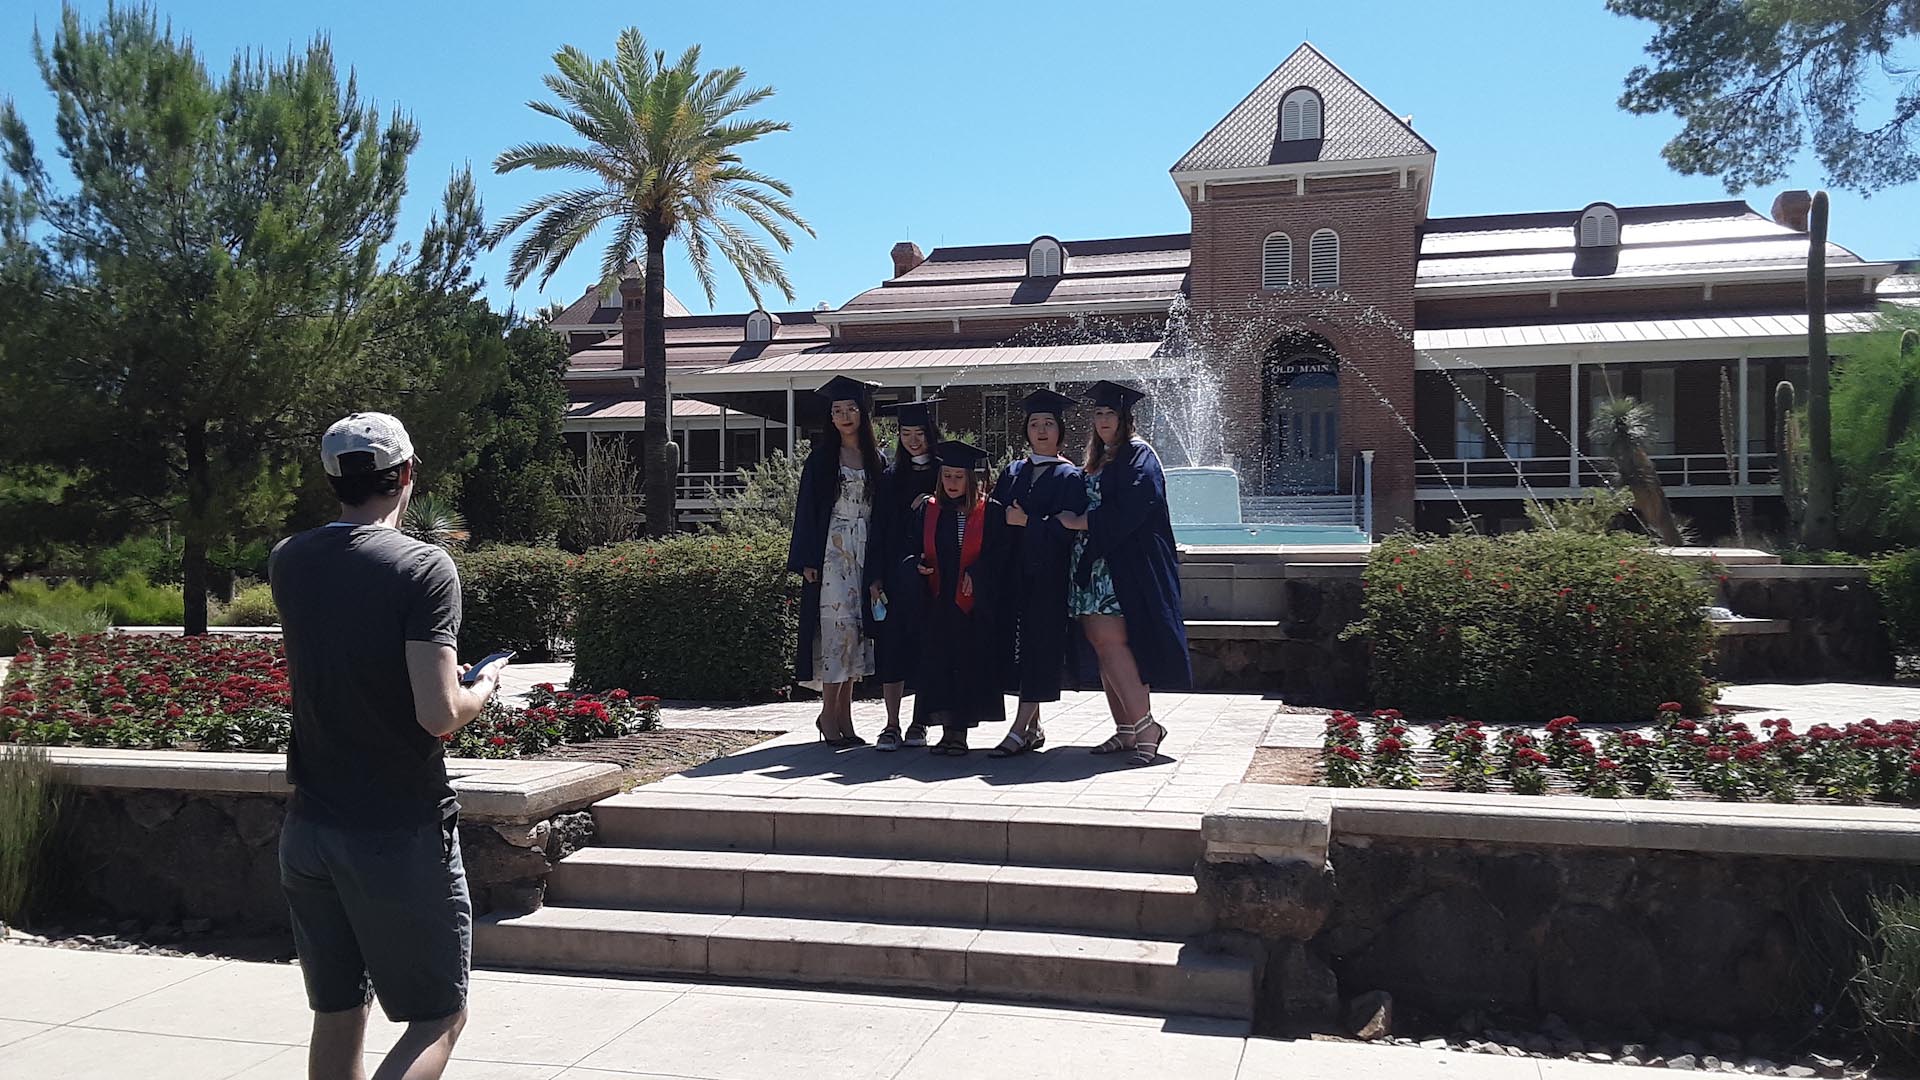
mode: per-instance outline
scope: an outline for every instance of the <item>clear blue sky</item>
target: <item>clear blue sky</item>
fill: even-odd
[[[843,302],[888,274],[890,246],[908,237],[922,245],[1021,242],[1043,232],[1069,239],[1187,230],[1184,209],[1166,173],[1171,163],[1306,38],[1421,131],[1440,152],[1432,213],[1442,215],[1578,208],[1593,200],[1648,204],[1726,198],[1717,180],[1674,175],[1658,155],[1675,121],[1627,116],[1615,106],[1624,74],[1640,59],[1650,26],[1609,15],[1600,0],[1478,0],[1474,3],[1206,4],[1202,21],[1165,2],[761,3],[532,4],[519,0],[334,0],[321,4],[175,0],[160,8],[221,67],[237,47],[285,48],[324,31],[367,95],[412,114],[421,127],[405,233],[416,235],[451,169],[470,163],[492,220],[563,179],[548,174],[493,175],[491,159],[514,141],[565,139],[566,128],[525,108],[562,44],[609,56],[616,32],[631,23],[671,54],[699,42],[708,66],[737,65],[780,92],[760,111],[794,127],[750,149],[750,164],[789,181],[818,239],[801,238],[787,261],[800,307]],[[1920,185],[1864,199],[1834,196],[1833,238],[1870,258],[1908,258],[1920,253]],[[52,152],[51,105],[30,60],[29,30],[57,22],[59,0],[11,0],[0,15],[0,92],[18,100],[46,154]],[[480,264],[495,305],[575,298],[596,276],[597,250],[563,269],[546,291],[506,289],[503,251]],[[696,312],[706,305],[683,262],[669,264],[669,286]],[[720,280],[719,310],[749,306],[737,278]],[[1819,186],[1819,172],[1807,163],[1780,187]],[[1778,189],[1743,194],[1764,213]],[[104,12],[106,0],[84,0],[82,12]]]

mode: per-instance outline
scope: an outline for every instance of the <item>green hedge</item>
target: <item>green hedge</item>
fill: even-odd
[[[501,648],[518,652],[522,660],[547,660],[572,633],[572,610],[569,583],[574,556],[556,548],[498,545],[455,556],[462,583],[463,618],[460,649],[463,660],[473,661]]]
[[[1347,633],[1372,640],[1372,684],[1378,703],[1424,718],[1455,714],[1490,722],[1539,723],[1562,714],[1590,722],[1644,721],[1670,700],[1697,711],[1708,703],[1703,670],[1714,640],[1704,611],[1711,594],[1697,572],[1651,551],[1643,541],[1626,534],[1597,535],[1563,530],[1444,538],[1398,535],[1376,547],[1365,577],[1365,618]]]
[[[797,580],[785,570],[785,548],[754,536],[699,535],[597,548],[581,557],[574,578],[576,622],[574,688],[588,690],[620,687],[665,698],[697,700],[767,700],[781,695],[791,683],[797,621]]]
[[[1875,561],[1871,567],[1871,578],[1881,599],[1891,637],[1898,646],[1909,647],[1920,646],[1920,547],[1887,555]]]

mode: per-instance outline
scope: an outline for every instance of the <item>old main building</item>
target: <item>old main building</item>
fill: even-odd
[[[1354,520],[1384,531],[1404,521],[1435,529],[1466,511],[1496,525],[1519,517],[1523,494],[1562,499],[1603,481],[1580,436],[1597,402],[1626,395],[1650,404],[1659,422],[1655,460],[1678,508],[1712,538],[1736,496],[1778,513],[1773,386],[1805,377],[1807,193],[1782,193],[1765,216],[1739,201],[1641,207],[1601,201],[1573,211],[1431,218],[1436,149],[1310,45],[1303,45],[1171,167],[1172,178],[1192,217],[1188,234],[920,249],[896,244],[891,278],[831,310],[693,316],[671,300],[666,322],[673,433],[684,449],[683,504],[698,511],[707,488],[773,450],[792,450],[810,429],[811,389],[837,373],[883,384],[882,401],[941,391],[947,427],[973,432],[995,450],[1019,443],[1019,398],[1036,385],[1073,389],[1100,378],[1143,379],[1162,371],[1169,311],[1190,306],[1192,328],[1220,378],[1224,452],[1241,473],[1248,520]],[[641,429],[639,293],[631,281],[621,295],[586,294],[553,323],[571,342],[569,430],[575,440]],[[1914,276],[1830,244],[1827,257],[1832,332],[1866,329],[1878,305],[1920,294]],[[1722,393],[1739,403],[1723,423]]]

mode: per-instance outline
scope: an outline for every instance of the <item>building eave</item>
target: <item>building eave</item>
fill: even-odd
[[[1805,281],[1804,268],[1773,268],[1751,269],[1726,268],[1670,274],[1631,274],[1572,278],[1540,277],[1496,281],[1415,283],[1416,299],[1571,292],[1616,291],[1685,286],[1760,284]],[[1863,278],[1869,282],[1868,293],[1883,278],[1892,274],[1897,264],[1881,262],[1830,263],[1827,269],[1829,280]]]
[[[1173,300],[1169,299],[1122,299],[1024,305],[971,305],[944,307],[843,310],[817,313],[817,321],[828,326],[971,321],[991,319],[1071,317],[1086,314],[1165,313]]]

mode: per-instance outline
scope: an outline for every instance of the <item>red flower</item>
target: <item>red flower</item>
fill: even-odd
[[[1357,751],[1350,747],[1342,745],[1332,748],[1332,753],[1339,757],[1349,761],[1357,762],[1361,760],[1361,756]]]
[[[1707,756],[1709,761],[1717,763],[1724,763],[1732,756],[1731,751],[1723,747],[1714,747],[1708,751]]]
[[[1594,767],[1602,771],[1614,771],[1618,769],[1619,764],[1610,759],[1602,757],[1596,760]]]
[[[496,735],[489,740],[489,744],[493,746],[498,747],[507,745],[508,741],[505,737]]]
[[[1546,765],[1550,760],[1547,755],[1537,750],[1529,748],[1520,748],[1515,755],[1516,759],[1534,765]]]
[[[1684,707],[1678,702],[1669,701],[1663,703],[1658,707],[1658,711],[1662,713],[1680,714],[1684,712]]]
[[[1389,736],[1380,740],[1376,748],[1378,753],[1385,754],[1392,754],[1401,752],[1404,748],[1403,744],[1397,739]]]
[[[608,696],[611,700],[618,701],[625,701],[631,696],[627,690],[617,688],[609,692]]]

